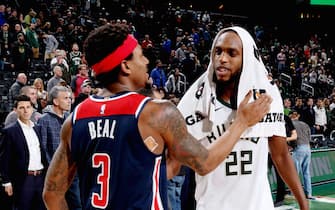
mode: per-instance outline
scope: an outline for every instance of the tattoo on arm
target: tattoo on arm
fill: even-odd
[[[186,125],[184,119],[180,113],[175,106],[171,103],[164,103],[164,107],[159,112],[157,118],[153,119],[150,125],[161,132],[164,138],[172,138],[170,143],[169,152],[175,156],[181,163],[190,167],[196,171],[200,172],[204,170],[206,166],[205,164],[208,157],[208,150],[199,143],[193,136],[188,133]]]
[[[62,147],[58,148],[54,155],[54,157],[49,167],[46,180],[46,184],[45,188],[47,191],[64,192],[68,189],[67,188],[69,181],[68,179],[64,179],[64,177],[67,177],[68,172],[69,174],[68,167],[69,169],[68,164],[69,162],[66,149],[65,147]]]

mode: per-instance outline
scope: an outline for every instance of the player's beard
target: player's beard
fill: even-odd
[[[232,109],[237,109],[237,98],[239,81],[241,73],[240,71],[232,75],[230,79],[226,81],[218,80],[217,79],[216,75],[214,72],[213,78],[213,82],[216,83],[216,92],[217,96],[221,95],[224,91],[233,91],[232,98],[231,96],[230,102]]]
[[[238,84],[241,73],[240,75],[240,71],[233,74],[232,74],[228,81],[219,80],[218,81],[217,76],[214,71],[213,76],[213,82],[217,84],[217,86],[227,87],[231,87],[232,85],[235,86]]]

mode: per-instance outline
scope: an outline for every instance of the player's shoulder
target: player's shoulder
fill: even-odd
[[[166,99],[153,99],[148,102],[148,105],[158,109],[163,109],[169,107],[176,108],[175,104],[173,104],[170,100]]]
[[[161,116],[165,116],[167,117],[172,114],[176,113],[178,111],[176,105],[169,100],[165,99],[153,99],[149,101],[148,101],[147,105],[144,108],[143,112],[148,113],[153,117],[157,116],[157,115]]]

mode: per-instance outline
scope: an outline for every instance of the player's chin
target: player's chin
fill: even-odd
[[[223,82],[224,83],[229,81],[230,80],[230,76],[228,75],[223,75],[217,74],[216,77],[218,82]]]

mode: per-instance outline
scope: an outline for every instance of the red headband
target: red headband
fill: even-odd
[[[137,45],[138,43],[136,39],[131,35],[128,35],[121,46],[118,47],[115,51],[111,53],[100,61],[92,66],[92,68],[96,74],[97,75],[103,73],[105,73],[111,70],[121,63],[125,58],[131,54]]]

